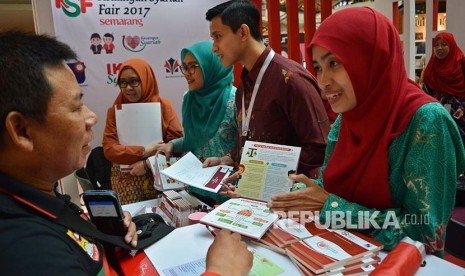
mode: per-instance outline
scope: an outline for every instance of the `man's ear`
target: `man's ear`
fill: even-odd
[[[244,41],[248,38],[249,38],[250,34],[250,30],[248,26],[249,25],[243,24],[242,24],[239,29],[238,32],[240,32],[241,39]]]
[[[15,146],[19,147],[24,150],[28,151],[32,151],[34,147],[33,145],[33,141],[30,135],[30,129],[31,125],[29,120],[22,114],[16,111],[11,111],[7,116],[5,120],[5,124],[6,130],[11,141]]]

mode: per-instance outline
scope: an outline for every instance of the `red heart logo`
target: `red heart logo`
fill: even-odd
[[[134,49],[139,45],[140,41],[140,37],[138,36],[127,36],[125,40],[126,40],[126,44],[130,46],[133,50]]]

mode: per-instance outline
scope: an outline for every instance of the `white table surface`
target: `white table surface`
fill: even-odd
[[[204,225],[198,224],[177,228],[168,235],[153,245],[145,249],[146,254],[152,262],[159,273],[164,269],[205,257],[208,248],[214,239]],[[465,269],[438,257],[431,255],[426,255],[426,267],[420,267],[415,276],[443,276],[441,275],[453,276],[458,275],[465,276]],[[285,256],[262,247],[251,244],[249,246],[267,257],[285,270],[284,275],[299,275],[300,273],[292,262]],[[139,211],[144,207],[152,207],[158,205],[158,199],[150,200],[121,206],[123,210],[128,211],[132,214]],[[382,259],[386,256],[387,252],[380,252],[379,255]]]
[[[159,200],[157,199],[153,199],[151,200],[143,201],[129,204],[123,205],[122,204],[122,209],[131,213],[132,216],[134,216],[134,214],[140,210],[145,207],[151,207],[158,206],[159,204]]]

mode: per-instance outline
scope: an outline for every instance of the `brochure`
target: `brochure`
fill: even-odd
[[[155,189],[161,191],[174,190],[178,190],[184,188],[184,183],[168,177],[159,172],[169,167],[180,159],[176,157],[170,157],[169,161],[167,161],[165,155],[161,154],[157,154],[156,156],[152,156],[148,158],[150,165],[151,170],[154,177],[154,182],[153,184]]]
[[[373,270],[379,259],[376,255],[383,249],[383,245],[375,240],[357,232],[353,232],[341,229],[330,229],[326,228],[322,225],[318,225],[313,221],[308,222],[303,225],[289,218],[284,218],[275,222],[275,227],[270,228],[267,232],[257,244],[278,252],[284,251],[287,256],[292,260],[305,275],[353,275]]]
[[[161,174],[185,184],[211,192],[218,192],[222,185],[221,186],[222,181],[230,175],[232,168],[231,166],[226,166],[220,165],[211,167],[203,168],[202,163],[192,152],[189,152],[173,164],[160,172]]]
[[[347,275],[356,276],[368,275],[372,271],[373,271],[380,261],[380,257],[376,256],[369,257],[353,263],[330,270],[325,270],[320,267],[307,258],[306,256],[296,251],[289,247],[288,252],[288,256],[290,259],[297,267],[303,275],[310,275],[327,276],[325,275],[343,276]],[[313,271],[320,271],[318,274]]]
[[[250,141],[246,141],[242,153],[239,168],[241,174],[237,190],[242,196],[268,201],[270,200],[272,195],[289,192],[292,187],[292,181],[288,179],[288,174],[296,174],[301,148],[290,146],[265,143]]]
[[[259,240],[279,217],[268,209],[266,206],[266,202],[243,198],[232,198],[222,204],[210,212],[200,220],[201,223],[222,229],[224,228],[256,240]]]
[[[297,222],[293,220],[288,218],[278,220],[276,224],[279,227],[275,227],[269,230],[268,233],[278,246],[284,248],[295,242],[297,242],[310,237],[320,235],[330,231],[325,228],[321,227],[317,227],[315,223],[311,222],[304,225]]]
[[[289,250],[296,255],[294,250],[304,255],[304,256],[323,270],[332,270],[344,266],[355,263],[374,256],[383,248],[383,245],[372,239],[359,234],[356,235],[347,231],[332,231],[305,239],[301,241],[293,243],[285,250]],[[316,273],[320,273],[318,271],[308,267]]]
[[[284,255],[286,255],[286,253],[285,249],[281,248],[270,236],[269,232],[268,232],[263,235],[260,240],[251,240],[251,243],[264,247],[281,254]]]

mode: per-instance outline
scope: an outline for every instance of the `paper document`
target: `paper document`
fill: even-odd
[[[205,226],[206,225],[198,224],[177,228],[162,239],[143,250],[154,266],[161,275],[173,275],[168,273],[186,269],[184,265],[188,264],[186,275],[188,270],[195,271],[199,271],[198,276],[206,270],[200,272],[199,268],[205,263],[203,259],[207,254],[208,249],[214,239],[213,235],[209,232]],[[254,251],[257,258],[254,258],[254,264],[250,275],[277,275],[274,273],[281,270],[285,271],[278,275],[299,275],[299,271],[287,256],[279,254],[254,244],[248,244],[249,250]],[[183,272],[176,275],[185,275]],[[243,240],[248,243],[248,239]],[[260,263],[256,263],[257,259]]]
[[[269,201],[272,195],[289,192],[293,183],[288,178],[288,174],[296,174],[301,148],[296,147],[249,141],[246,141],[242,153],[239,169],[242,173],[238,185],[237,192],[244,196]]]
[[[210,212],[200,220],[201,223],[213,226],[217,228],[224,228],[229,230],[249,237],[253,239],[260,239],[278,218],[279,216],[270,211],[265,202],[242,198],[232,198],[222,204]]]
[[[156,141],[163,141],[162,129],[161,108],[160,103],[133,103],[129,104],[124,104],[115,106],[115,111],[116,125],[119,143],[122,145],[134,146],[146,146]],[[121,165],[120,167],[122,171],[128,171],[128,165]]]
[[[300,239],[304,239],[312,236],[312,235],[306,228],[304,224],[299,223],[294,220],[287,218],[277,221],[277,223],[278,227],[290,234]]]
[[[284,269],[265,256],[259,253],[254,249],[250,247],[248,248],[253,254],[253,265],[250,272],[249,271],[249,276],[270,276],[281,275],[285,272]]]
[[[116,125],[120,144],[125,145],[133,145],[146,146],[156,141],[162,141],[163,137],[162,132],[160,103],[133,103],[131,104],[122,104],[120,110],[117,105],[115,107]]]
[[[183,189],[185,185],[177,180],[170,178],[164,175],[159,172],[169,167],[180,159],[175,157],[170,157],[168,163],[164,154],[157,154],[156,156],[152,156],[148,158],[150,165],[151,170],[154,177],[154,182],[153,184],[155,189],[160,191],[175,190]]]
[[[180,275],[187,276],[196,276],[200,275],[205,272],[206,268],[206,259],[205,257],[200,259],[189,262],[184,264],[178,265],[174,267],[167,268],[162,271],[164,275],[171,276],[176,276]]]
[[[159,172],[168,177],[188,185],[208,191],[213,192],[217,192],[222,187],[221,182],[230,175],[232,168],[231,166],[226,166],[220,165],[211,167],[203,168],[202,163],[195,155],[189,152],[169,167]]]

